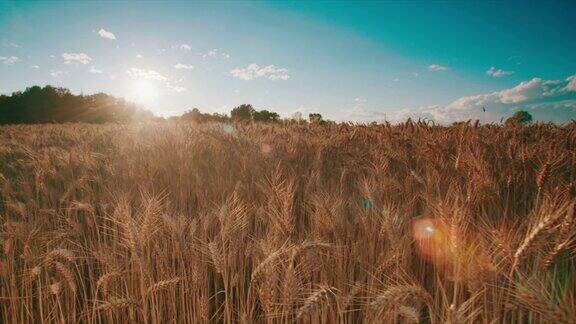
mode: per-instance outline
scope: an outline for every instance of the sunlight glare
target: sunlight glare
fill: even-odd
[[[129,100],[134,102],[138,104],[147,105],[153,104],[158,98],[159,94],[158,87],[153,83],[149,81],[143,80],[133,82],[129,96]]]

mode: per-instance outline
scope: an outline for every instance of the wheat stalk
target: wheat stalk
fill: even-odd
[[[304,302],[304,304],[298,309],[296,318],[300,319],[311,314],[314,310],[321,308],[325,302],[327,302],[333,293],[332,288],[328,287],[320,287],[309,295]]]
[[[102,303],[97,307],[94,309],[97,311],[106,311],[120,309],[131,308],[135,307],[138,308],[140,307],[140,303],[136,300],[131,298],[113,298],[111,299],[106,301]]]
[[[63,278],[71,292],[75,293],[76,291],[76,284],[74,275],[70,269],[66,266],[63,264],[59,262],[55,262],[55,268],[57,273]]]
[[[147,290],[146,294],[151,294],[160,290],[163,290],[168,288],[181,282],[182,278],[180,277],[176,277],[168,279],[157,282],[149,287]]]

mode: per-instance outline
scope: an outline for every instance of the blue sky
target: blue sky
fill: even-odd
[[[194,3],[184,2],[8,2],[0,0],[0,93],[10,93],[36,84],[64,86],[76,93],[104,92],[134,100],[161,116],[176,115],[194,107],[209,112],[225,112],[242,103],[251,103],[258,109],[269,109],[288,116],[296,112],[319,112],[329,119],[358,121],[399,120],[409,117],[426,118],[444,122],[473,118],[488,122],[497,121],[519,109],[529,110],[537,119],[562,122],[576,117],[576,3],[572,1],[463,3],[457,2],[325,2],[283,1]]]

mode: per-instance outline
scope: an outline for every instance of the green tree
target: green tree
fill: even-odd
[[[278,121],[279,117],[278,113],[274,112],[271,112],[267,110],[262,110],[260,111],[255,111],[253,114],[253,119],[254,121],[267,122],[273,122]]]
[[[321,123],[323,121],[322,116],[320,113],[311,113],[310,112],[309,117],[310,122],[315,123]]]
[[[75,95],[65,88],[57,88],[48,85],[44,87],[35,86],[29,87],[23,92],[15,92],[8,96],[0,96],[0,124],[44,123],[77,122],[97,123],[112,122],[125,122],[135,120],[148,120],[154,118],[151,113],[141,109],[132,103],[101,93],[90,95]]]
[[[204,121],[203,115],[198,108],[192,108],[194,109],[185,112],[180,118],[181,120],[186,121],[190,121],[199,123]]]
[[[527,124],[532,122],[533,118],[531,114],[526,111],[521,110],[514,113],[511,117],[506,120],[506,124]]]
[[[248,121],[252,120],[252,117],[255,111],[251,104],[243,104],[231,110],[231,119],[235,121]]]

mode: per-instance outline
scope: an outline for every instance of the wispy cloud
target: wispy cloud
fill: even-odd
[[[116,38],[115,34],[111,32],[101,28],[98,32],[98,35],[102,38],[110,40],[116,40]]]
[[[136,54],[135,58],[136,57],[138,59],[140,59],[144,57],[140,54]]]
[[[67,64],[76,63],[87,64],[91,62],[92,58],[85,53],[64,53],[60,56],[64,59],[66,65]]]
[[[186,92],[187,90],[188,89],[184,87],[176,84],[173,84],[169,82],[166,83],[166,88],[167,88],[175,92]]]
[[[361,122],[365,122],[384,119],[386,118],[386,113],[381,111],[373,110],[366,108],[362,106],[355,106],[350,110],[346,112],[345,119],[346,120]]]
[[[444,66],[437,64],[433,64],[428,66],[428,70],[433,71],[445,71],[449,69],[445,66]]]
[[[217,49],[213,49],[209,51],[201,54],[203,58],[230,58],[230,55],[226,53],[222,52]]]
[[[189,51],[193,48],[188,44],[181,44],[179,47],[180,50]]]
[[[507,61],[511,61],[513,62],[517,65],[521,65],[522,64],[521,59],[522,59],[521,56],[517,55],[513,55],[515,56],[510,56],[507,60]]]
[[[53,77],[55,77],[55,78],[60,76],[68,74],[67,73],[67,72],[59,70],[50,70],[49,74]]]
[[[576,75],[574,75],[567,78],[568,83],[565,88],[566,91],[576,91]]]
[[[38,65],[31,65],[30,68],[34,69],[38,69],[41,67]]]
[[[277,67],[274,65],[270,65],[261,67],[256,64],[251,64],[244,68],[238,68],[234,69],[230,72],[232,76],[238,78],[242,80],[251,80],[259,78],[266,78],[270,80],[287,80],[290,78],[289,74],[289,70],[285,68]]]
[[[125,72],[129,75],[128,76],[134,79],[154,80],[155,81],[166,81],[169,79],[168,78],[157,72],[153,70],[144,69],[136,68],[132,68],[128,70]]]
[[[368,99],[361,97],[357,97],[353,99],[354,103],[351,109],[347,109],[344,119],[347,120],[361,122],[373,121],[378,119],[382,119],[386,117],[386,113],[368,108],[367,105]]]
[[[514,74],[514,71],[507,71],[500,69],[494,68],[496,67],[491,67],[490,69],[486,71],[486,73],[488,76],[497,77],[501,77]]]
[[[14,56],[10,56],[4,57],[6,56],[0,56],[0,62],[7,65],[12,65],[20,61],[20,60],[18,57]]]
[[[99,74],[103,73],[103,71],[94,67],[95,66],[91,66],[89,70],[90,73]]]
[[[175,69],[184,70],[190,70],[194,69],[194,67],[193,65],[189,65],[181,63],[177,63],[174,67]]]
[[[427,118],[442,123],[473,119],[478,119],[484,122],[496,122],[511,115],[515,111],[521,109],[531,112],[538,119],[561,122],[576,117],[576,74],[562,80],[545,80],[537,78],[522,82],[514,87],[491,93],[462,97],[446,105],[437,105],[420,108],[399,110],[394,115],[397,121],[408,117],[417,118]]]
[[[127,75],[132,79],[141,80],[155,81],[162,85],[167,89],[174,92],[183,92],[187,91],[187,88],[181,85],[181,82],[185,80],[183,78],[177,79],[173,79],[166,76],[154,70],[137,68],[132,68],[126,71]]]
[[[7,42],[9,43],[2,43],[3,48],[4,47],[13,48],[20,48],[21,46],[17,44],[12,42]]]

